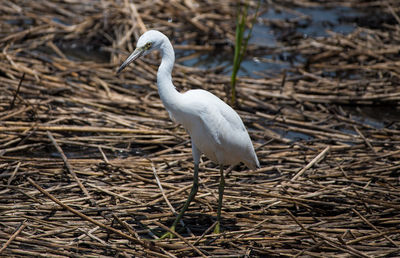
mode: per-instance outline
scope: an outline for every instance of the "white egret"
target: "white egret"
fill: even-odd
[[[175,228],[197,193],[198,187],[198,175],[199,163],[201,154],[205,154],[210,159],[214,162],[219,165],[220,171],[219,197],[218,199],[217,220],[214,232],[219,234],[222,201],[225,183],[223,165],[234,165],[242,162],[249,168],[254,170],[260,166],[249,135],[239,115],[228,105],[210,92],[200,89],[192,90],[182,93],[177,91],[172,82],[171,74],[175,60],[175,56],[173,48],[167,36],[156,30],[151,30],[144,33],[138,40],[136,49],[125,61],[116,72],[119,73],[127,66],[136,59],[149,53],[154,50],[160,50],[162,58],[157,74],[157,80],[158,92],[161,99],[172,120],[182,125],[187,131],[191,138],[192,152],[194,163],[194,176],[193,185],[188,198],[179,214],[172,225],[171,231],[175,232]],[[168,233],[163,236],[172,237],[174,236]]]

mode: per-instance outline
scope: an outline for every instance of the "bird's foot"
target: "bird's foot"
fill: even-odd
[[[175,237],[175,236],[176,235],[171,232],[175,232],[175,226],[173,226],[169,229],[171,230],[165,233],[165,234],[160,237],[160,239],[171,239]]]
[[[215,226],[213,233],[216,234],[220,234],[220,222],[218,221]]]

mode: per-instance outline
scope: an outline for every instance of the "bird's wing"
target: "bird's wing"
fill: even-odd
[[[195,114],[201,120],[202,124],[205,128],[203,133],[207,133],[213,138],[216,143],[220,145],[224,142],[224,138],[236,132],[237,133],[242,132],[246,133],[246,130],[242,121],[239,116],[230,106],[214,95],[204,90],[193,90],[185,93],[191,100],[191,113]]]
[[[200,151],[213,161],[225,165],[238,163],[241,161],[246,164],[249,168],[255,169],[259,165],[251,140],[241,119],[237,113],[229,106],[213,94],[202,90],[194,90],[183,93],[183,97],[179,103],[179,108],[174,110],[179,110],[177,117],[179,117],[182,124],[190,134],[192,141]]]

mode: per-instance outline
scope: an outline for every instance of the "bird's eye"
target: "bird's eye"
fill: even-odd
[[[145,49],[147,50],[151,48],[152,44],[153,43],[149,42],[145,44]]]

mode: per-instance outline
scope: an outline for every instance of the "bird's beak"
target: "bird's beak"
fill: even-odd
[[[129,56],[119,68],[117,71],[117,75],[118,74],[126,67],[132,62],[141,56],[145,50],[144,48],[136,48],[133,53]]]

